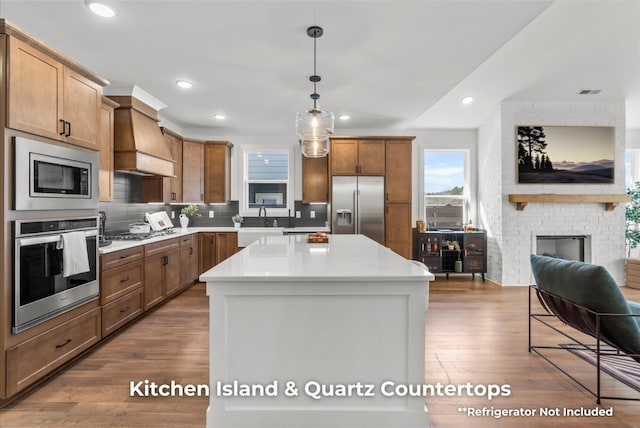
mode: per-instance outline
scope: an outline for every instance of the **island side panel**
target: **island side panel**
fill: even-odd
[[[379,386],[388,380],[403,385],[424,383],[424,324],[429,283],[423,278],[389,282],[349,281],[322,282],[310,280],[279,282],[207,282],[207,293],[210,297],[211,370],[210,381],[212,392],[207,417],[207,427],[237,426],[272,427],[424,427],[427,420],[423,397],[383,397]],[[374,385],[374,397],[333,397],[316,400],[305,395],[304,386],[311,380],[326,385],[363,383]],[[278,397],[232,398],[216,397],[215,389],[218,382],[229,384],[235,380],[249,384],[269,384],[279,381]],[[298,397],[287,397],[284,393],[286,381],[294,381],[298,389]]]

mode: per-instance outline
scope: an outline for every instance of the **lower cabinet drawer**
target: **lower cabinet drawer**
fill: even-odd
[[[105,337],[112,333],[125,324],[142,314],[143,310],[143,289],[140,288],[102,307],[102,336]]]
[[[113,269],[107,270],[102,272],[100,280],[101,294],[100,292],[102,305],[112,302],[137,288],[142,288],[143,282],[143,264],[141,260]]]
[[[6,350],[7,362],[7,395],[10,396],[22,390],[35,382],[92,346],[101,339],[101,308],[95,308],[85,314],[70,320],[63,324]]]

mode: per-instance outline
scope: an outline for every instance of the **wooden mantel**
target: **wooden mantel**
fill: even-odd
[[[523,211],[527,204],[531,202],[538,203],[601,203],[605,204],[605,211],[612,211],[618,204],[630,201],[630,196],[625,194],[508,194],[509,202],[516,203],[516,210]]]

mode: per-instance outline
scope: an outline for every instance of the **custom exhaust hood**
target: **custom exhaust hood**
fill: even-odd
[[[169,147],[158,124],[156,110],[133,96],[117,96],[112,95],[108,97],[119,104],[114,113],[114,170],[139,175],[174,176],[174,161]]]

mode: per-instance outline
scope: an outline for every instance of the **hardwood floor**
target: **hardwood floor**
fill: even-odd
[[[430,300],[427,321],[425,383],[430,384],[509,384],[513,394],[488,401],[485,397],[427,397],[430,420],[435,427],[578,427],[640,427],[640,402],[603,401],[602,408],[613,407],[614,417],[471,417],[458,411],[459,407],[518,409],[561,408],[595,408],[595,399],[539,357],[527,351],[527,287],[502,287],[465,276],[453,276],[447,281],[443,276],[431,283]],[[129,397],[129,382],[149,380],[161,383],[206,384],[208,380],[208,305],[204,284],[198,284],[126,329],[68,368],[0,410],[1,427],[204,427],[208,397]],[[571,372],[590,380],[595,375],[591,366],[564,352],[557,357]],[[633,395],[634,391],[604,376],[603,385],[619,394]],[[640,290],[623,289],[630,299],[640,301]],[[540,339],[554,338],[558,344],[557,337],[541,334]]]

